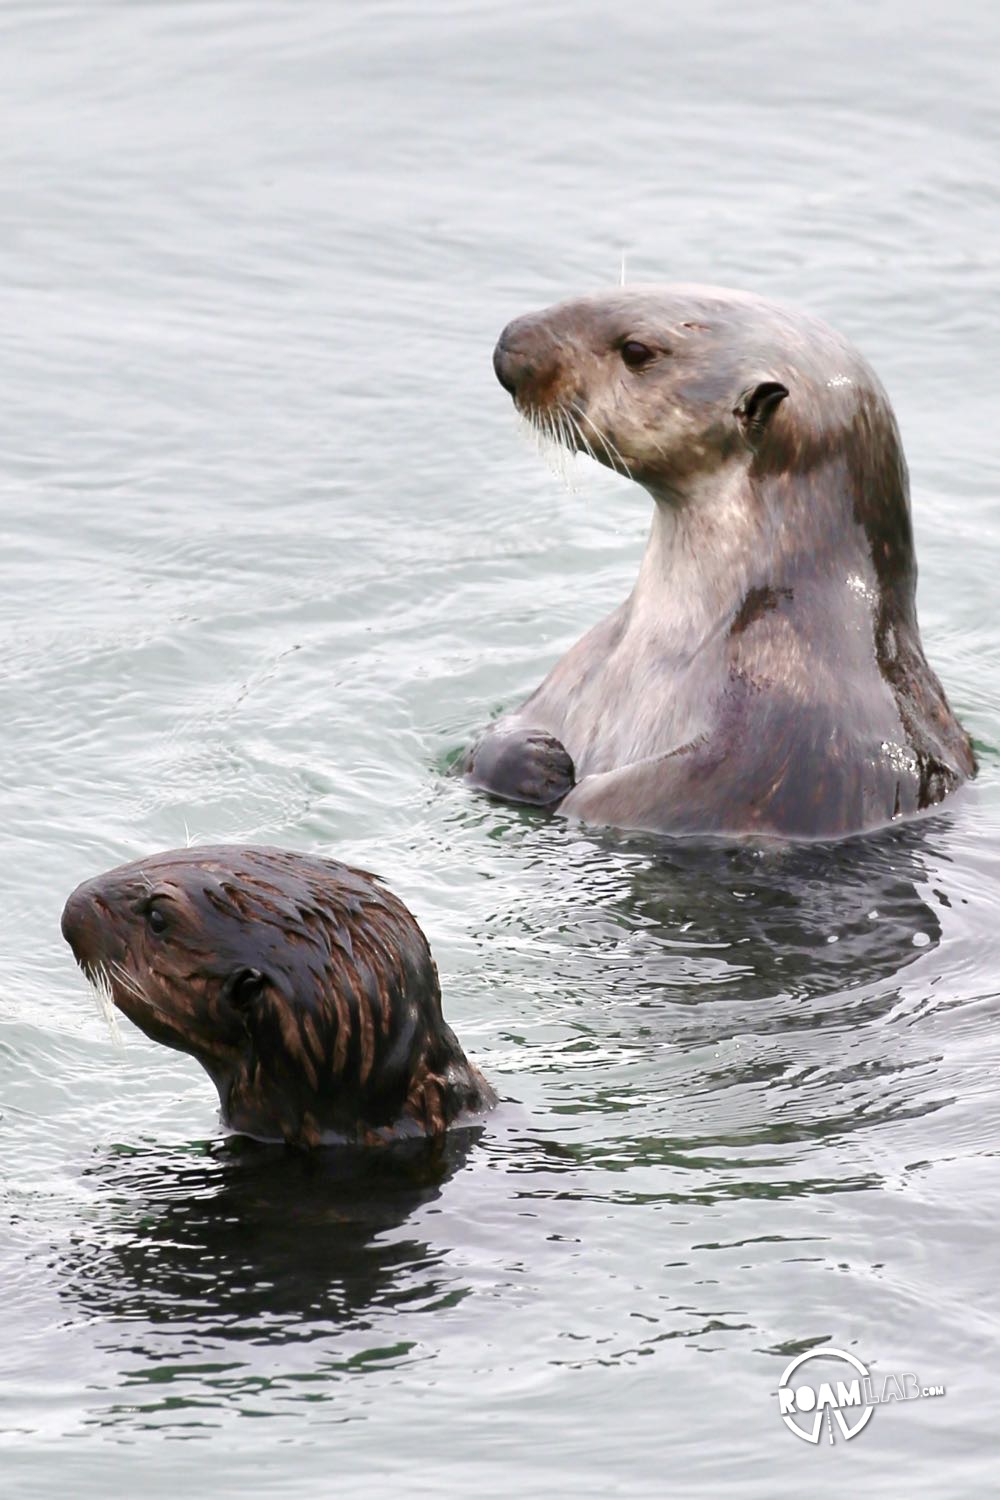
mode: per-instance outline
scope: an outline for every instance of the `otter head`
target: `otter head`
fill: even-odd
[[[82,884],[66,901],[62,931],[87,977],[108,990],[115,1005],[151,1038],[196,1057],[217,1084],[224,1120],[236,1130],[260,1138],[311,1146],[328,1139],[367,1141],[398,1134],[440,1133],[462,1111],[486,1108],[494,1101],[489,1087],[467,1060],[442,1015],[437,974],[426,940],[408,910],[370,875],[333,862],[268,848],[225,846],[175,850],[128,864]]]
[[[752,295],[704,286],[635,286],[582,297],[516,319],[503,330],[494,352],[495,372],[522,415],[547,436],[640,482],[658,503],[658,510],[689,518],[691,550],[732,578],[732,558],[721,539],[737,522],[753,535],[752,581],[783,587],[824,559],[838,578],[859,577],[881,597],[886,615],[913,624],[915,575],[905,462],[891,406],[873,371],[853,347],[823,322]]]
[[[769,467],[809,466],[851,428],[859,407],[872,394],[886,404],[873,375],[853,349],[823,324],[746,294],[699,286],[634,287],[579,298],[516,319],[503,330],[493,355],[496,375],[524,416],[555,439],[635,478],[659,499],[675,502],[690,498],[704,478],[712,490],[726,471],[766,472]]]

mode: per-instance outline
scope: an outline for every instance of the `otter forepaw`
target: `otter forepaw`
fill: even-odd
[[[572,758],[559,741],[544,731],[514,727],[489,731],[470,751],[463,769],[464,777],[471,785],[507,800],[545,807],[553,806],[564,798],[576,783]]]

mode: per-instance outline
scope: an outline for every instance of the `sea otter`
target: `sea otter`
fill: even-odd
[[[115,1005],[151,1038],[196,1057],[217,1085],[223,1121],[236,1133],[307,1148],[332,1142],[376,1144],[408,1136],[439,1136],[450,1126],[493,1107],[497,1098],[477,1068],[470,1064],[443,1016],[437,971],[426,940],[409,910],[372,875],[330,860],[273,848],[235,845],[175,849],[121,866],[78,886],[65,905],[61,929],[88,978],[109,991]]]
[[[463,768],[469,783],[503,798],[546,807],[596,823],[679,834],[834,838],[869,830],[932,806],[976,772],[972,749],[923,653],[915,608],[916,575],[905,463],[891,406],[876,376],[851,344],[820,321],[748,294],[698,286],[629,287],[569,301],[509,323],[494,350],[495,372],[522,415],[549,437],[635,479],[654,500],[652,529],[635,588],[623,605],[575,644],[523,706],[493,724],[469,753]]]

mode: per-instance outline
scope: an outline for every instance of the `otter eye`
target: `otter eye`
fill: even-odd
[[[168,925],[168,920],[162,909],[156,906],[150,906],[146,913],[146,919],[147,925],[152,932],[158,935],[163,933]]]
[[[631,369],[640,368],[654,359],[655,351],[641,341],[630,339],[624,342],[621,347],[621,355],[624,363]]]

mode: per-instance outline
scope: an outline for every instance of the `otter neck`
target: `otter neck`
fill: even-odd
[[[648,489],[654,502],[651,528],[636,584],[630,600],[630,622],[677,635],[689,650],[693,642],[712,634],[734,615],[749,586],[760,577],[768,526],[758,498],[743,470],[733,470],[720,488],[718,477],[687,490],[681,498]]]

